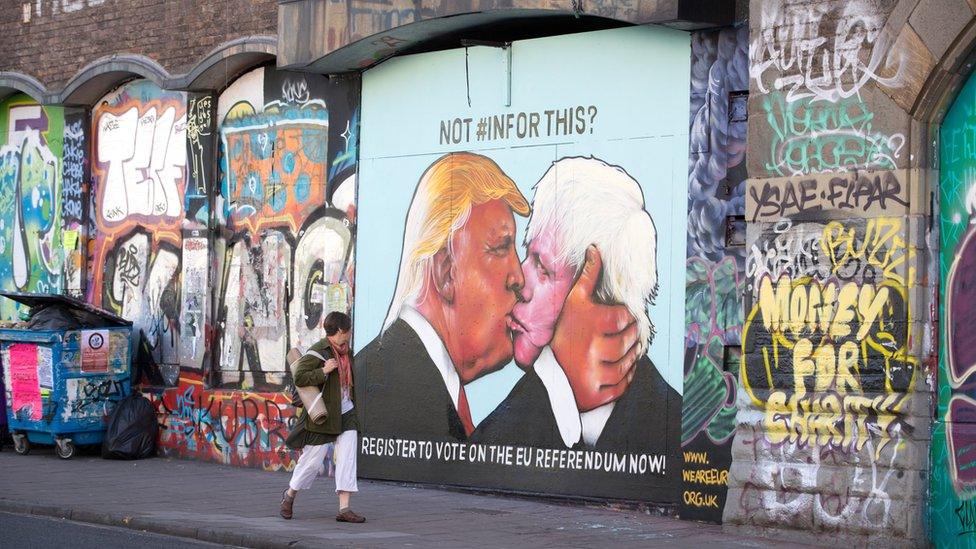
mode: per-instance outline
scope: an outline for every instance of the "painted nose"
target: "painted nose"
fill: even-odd
[[[517,256],[513,252],[513,267],[510,271],[507,281],[507,288],[517,294],[518,296],[524,287],[524,278],[520,264],[517,260]]]

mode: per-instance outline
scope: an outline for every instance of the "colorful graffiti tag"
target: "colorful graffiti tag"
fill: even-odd
[[[295,410],[282,393],[260,393],[207,390],[199,376],[183,375],[179,386],[160,393],[148,395],[155,405],[160,422],[160,453],[165,456],[198,459],[238,466],[261,468],[265,470],[291,470],[297,460],[298,454],[285,445],[285,440],[295,419]]]
[[[877,116],[877,96],[896,95],[906,81],[906,57],[884,29],[885,16],[872,1],[759,2],[760,18],[750,46],[750,77],[764,129],[745,191],[746,240],[743,343],[731,493],[722,518],[726,523],[871,533],[882,531],[891,537],[908,536],[918,525],[903,518],[915,507],[910,495],[917,491],[918,454],[909,450],[920,439],[917,383],[924,379],[918,355],[920,336],[912,326],[922,274],[918,267],[919,227],[909,219],[909,179],[907,141],[896,115]]]
[[[679,513],[682,518],[720,522],[725,503],[728,471],[731,461],[731,443],[735,425],[739,349],[743,319],[742,306],[744,249],[740,243],[730,242],[729,233],[744,213],[746,120],[742,113],[731,112],[735,105],[734,96],[744,105],[746,96],[740,93],[748,89],[748,34],[746,28],[693,34],[689,179],[689,222],[685,290],[685,356],[681,443],[684,462]]]
[[[135,363],[151,385],[176,385],[179,369],[179,280],[186,183],[186,94],[179,92],[164,91],[150,81],[134,81],[112,92],[100,101],[93,113],[93,157],[92,168],[95,234],[91,246],[91,265],[99,267],[90,269],[89,300],[132,321],[138,344]]]
[[[976,79],[970,77],[946,115],[941,130],[940,166],[940,210],[939,225],[941,244],[939,267],[940,296],[939,315],[940,334],[938,408],[931,444],[932,469],[929,507],[932,540],[940,546],[976,546],[976,477],[973,473],[976,460],[973,449],[976,444],[976,395],[974,391],[974,358],[973,305],[976,301],[972,278],[976,272],[976,224],[976,187],[971,176],[976,160],[972,147],[976,131],[976,118],[971,107],[976,98]]]
[[[46,293],[58,293],[63,289],[62,218],[62,146],[64,127],[64,110],[59,107],[42,107],[26,96],[18,95],[0,103],[0,188],[5,189],[0,195],[0,288],[7,291]],[[17,307],[11,300],[1,299],[0,304],[0,318],[10,319],[16,317]]]
[[[221,158],[220,223],[226,228],[218,297],[219,356],[216,368],[221,386],[248,388],[277,388],[286,382],[285,355],[290,347],[306,348],[324,336],[322,321],[331,310],[350,311],[352,294],[352,248],[354,241],[354,212],[356,133],[349,128],[356,123],[355,106],[339,100],[350,85],[331,83],[324,77],[288,73],[261,68],[244,75],[218,98],[218,118]]]

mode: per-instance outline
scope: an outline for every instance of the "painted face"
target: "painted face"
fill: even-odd
[[[574,281],[574,268],[556,262],[556,237],[550,229],[540,234],[529,243],[526,257],[522,264],[525,281],[525,286],[521,293],[523,299],[513,308],[511,327],[514,339],[514,355],[516,363],[523,368],[531,366],[538,357],[541,351],[552,339],[557,319]]]
[[[344,331],[338,330],[335,335],[327,336],[327,338],[331,346],[340,354],[345,355],[349,352],[350,331]]]
[[[454,234],[451,247],[453,262],[451,274],[454,280],[455,295],[449,311],[451,330],[455,332],[450,336],[456,343],[453,359],[458,368],[462,382],[466,383],[505,365],[512,358],[512,343],[508,333],[509,316],[524,282],[515,247],[515,225],[512,211],[502,200],[494,200],[472,208],[466,225]]]

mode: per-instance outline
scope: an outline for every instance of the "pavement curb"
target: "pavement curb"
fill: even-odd
[[[69,520],[76,522],[123,528],[219,544],[260,549],[293,549],[300,540],[284,541],[280,539],[250,534],[244,535],[237,531],[224,528],[195,528],[176,523],[159,522],[143,516],[131,516],[100,512],[70,507],[35,504],[0,498],[0,512]]]

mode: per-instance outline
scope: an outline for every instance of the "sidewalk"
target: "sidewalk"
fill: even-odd
[[[294,520],[286,521],[277,516],[280,493],[289,480],[287,474],[160,458],[131,462],[108,461],[83,455],[68,461],[58,459],[50,449],[36,447],[29,456],[16,455],[8,446],[0,455],[0,511],[68,518],[77,521],[126,527],[232,545],[252,547],[601,547],[605,546],[654,547],[775,547],[773,541],[725,534],[720,527],[610,509],[552,504],[531,500],[410,487],[360,480],[360,493],[353,498],[353,508],[369,518],[364,525],[335,523],[336,503],[331,478],[320,478],[315,488],[298,496]]]

